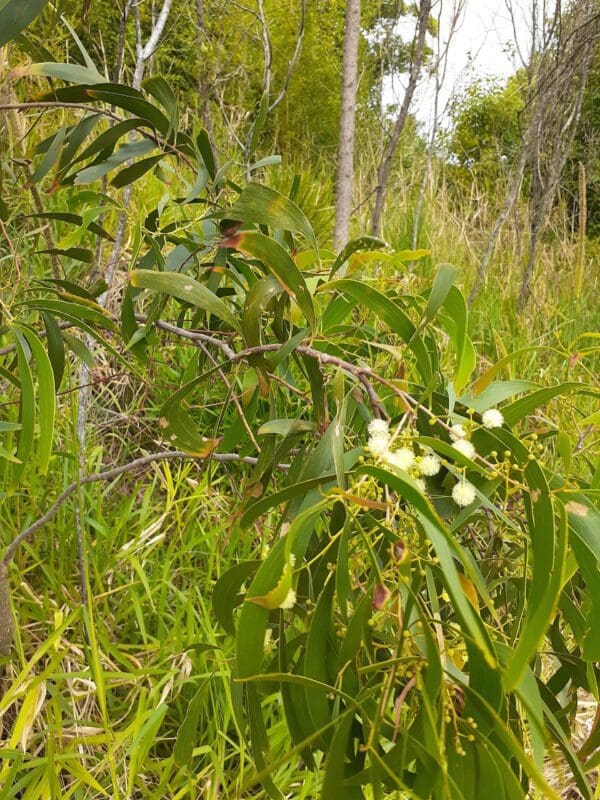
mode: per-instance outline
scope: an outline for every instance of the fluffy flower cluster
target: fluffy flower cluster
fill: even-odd
[[[409,473],[422,492],[426,491],[426,485],[421,476],[435,476],[441,468],[441,462],[435,455],[429,454],[418,458],[412,447],[405,444],[393,450],[393,442],[388,423],[384,420],[374,419],[369,423],[368,430],[369,435],[368,448],[373,456],[380,459],[388,465]]]
[[[368,447],[373,456],[377,458],[382,458],[388,453],[391,440],[391,436],[388,423],[385,420],[375,419],[369,423],[368,428],[369,437],[368,442]]]
[[[504,418],[502,414],[499,410],[494,408],[490,408],[482,414],[482,423],[485,428],[490,429],[497,428],[502,426],[504,422]]]
[[[368,424],[368,448],[373,457],[382,461],[388,465],[409,473],[423,493],[427,487],[422,477],[433,477],[441,470],[441,461],[437,456],[431,453],[418,456],[411,446],[404,444],[394,450],[393,439],[387,420],[375,419]],[[448,428],[453,449],[465,457],[472,460],[477,456],[475,448],[469,438],[470,426],[457,423]],[[458,506],[465,507],[474,502],[476,495],[475,487],[463,477],[452,488],[452,498]],[[492,408],[482,413],[481,420],[482,427],[489,429],[501,427],[504,423],[504,417],[498,409]]]
[[[452,496],[454,501],[458,506],[463,507],[469,506],[475,499],[476,493],[474,486],[464,479],[455,484],[452,491]]]

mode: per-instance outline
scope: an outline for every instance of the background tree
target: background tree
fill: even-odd
[[[352,202],[354,147],[358,70],[358,62],[360,31],[360,0],[349,0],[346,4],[345,30],[342,69],[342,83],[338,158],[336,188],[336,209],[334,239],[334,247],[340,250],[348,240],[348,234]]]
[[[371,228],[374,236],[380,235],[381,221],[388,183],[392,168],[393,158],[406,123],[412,101],[422,69],[425,56],[426,36],[429,28],[432,0],[421,0],[419,5],[407,84],[401,105],[384,148],[380,163],[377,172],[377,184],[375,190],[375,195]]]

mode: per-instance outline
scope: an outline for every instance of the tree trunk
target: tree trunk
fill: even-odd
[[[218,158],[209,102],[209,83],[206,72],[200,63],[198,74],[197,86],[199,109],[209,140],[216,169],[218,170]],[[197,44],[199,55],[199,60],[202,61],[202,46],[206,44],[207,35],[206,32],[204,10],[204,0],[196,0],[196,24]]]
[[[417,23],[415,48],[411,64],[408,83],[400,110],[393,127],[392,133],[386,148],[378,170],[377,183],[372,221],[372,234],[377,237],[380,233],[381,221],[389,177],[391,172],[393,159],[400,137],[405,126],[413,96],[420,76],[425,46],[425,39],[433,0],[421,0]]]
[[[344,46],[342,73],[342,86],[336,199],[334,242],[334,248],[339,251],[347,243],[352,202],[354,141],[356,102],[358,78],[358,53],[360,33],[360,0],[347,0],[346,8]]]

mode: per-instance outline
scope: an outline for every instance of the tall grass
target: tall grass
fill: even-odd
[[[89,613],[80,606],[73,504],[66,504],[53,523],[21,552],[12,571],[13,605],[19,624],[14,657],[4,665],[0,706],[2,737],[1,798],[144,798],[264,798],[263,791],[251,785],[254,768],[239,732],[232,704],[231,643],[217,626],[210,603],[212,586],[226,567],[260,553],[267,535],[259,529],[243,537],[236,532],[234,512],[239,478],[191,464],[162,464],[107,486],[87,487],[81,502],[87,534],[88,577],[91,601]],[[522,315],[514,304],[526,249],[527,207],[521,204],[503,231],[485,284],[472,309],[472,329],[485,365],[533,342],[546,347],[534,355],[528,350],[506,368],[508,376],[547,383],[564,378],[591,382],[598,362],[594,351],[587,353],[582,335],[599,328],[598,275],[584,273],[581,297],[573,296],[577,244],[563,205],[558,205],[539,251],[534,297]],[[431,256],[398,277],[409,287],[425,284],[441,261],[460,267],[460,284],[470,286],[500,199],[471,185],[457,193],[446,167],[436,164],[428,182],[418,244],[431,250]],[[157,442],[159,400],[181,377],[160,363],[154,363],[152,388],[121,377],[98,384],[94,389],[93,426],[84,463],[90,472],[129,458]],[[26,524],[39,515],[72,479],[77,453],[74,426],[77,393],[71,391],[62,402],[61,443],[53,458],[51,479],[29,484],[26,497],[6,498],[0,510],[3,541],[8,543]],[[403,151],[388,196],[383,237],[396,249],[411,248],[413,210],[423,162],[419,147]],[[333,215],[331,169],[304,168],[296,200],[312,220],[324,245],[330,240]],[[317,777],[303,770],[299,778],[297,753],[288,754],[283,722],[273,742],[276,782],[298,800],[317,796]],[[203,693],[194,741],[194,772],[176,762],[174,745],[198,691]],[[357,172],[355,232],[367,229],[374,156],[365,151]],[[563,398],[551,410],[564,429],[582,436],[581,417],[592,411]],[[149,176],[134,191],[132,202],[140,209],[154,207],[165,186]],[[289,165],[266,176],[273,185],[289,189],[294,170]],[[1,284],[8,289],[14,281],[14,264],[4,252]],[[19,252],[33,254],[35,237],[24,227]],[[34,255],[22,266],[32,278],[43,266]],[[583,437],[579,451],[592,462],[596,445]],[[598,242],[588,242],[588,259],[600,256]],[[282,719],[275,698],[270,709],[274,720]],[[98,364],[96,378],[112,367]],[[73,265],[74,276],[84,280],[83,271]],[[23,212],[29,210],[29,199],[21,198]]]

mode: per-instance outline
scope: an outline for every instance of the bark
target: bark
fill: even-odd
[[[381,227],[381,219],[394,156],[401,135],[407,120],[411,104],[421,72],[425,48],[426,34],[433,0],[421,0],[417,22],[416,37],[407,86],[400,110],[394,124],[390,138],[385,148],[383,157],[378,169],[377,182],[372,220],[372,232],[373,236],[379,236]]]
[[[523,176],[528,165],[531,169],[532,183],[529,211],[529,237],[527,261],[523,270],[518,305],[521,309],[529,296],[539,238],[544,229],[577,128],[593,47],[598,35],[598,16],[596,10],[596,0],[579,0],[571,6],[567,12],[562,10],[560,0],[556,0],[552,13],[534,6],[528,62],[526,66],[528,85],[524,115],[527,119],[520,154],[515,166],[504,205],[493,227],[469,298],[470,302],[474,299],[486,275],[500,232],[519,196]],[[507,4],[516,31],[515,10],[510,0]]]
[[[200,64],[198,73],[197,88],[198,94],[199,110],[209,139],[215,165],[218,171],[219,165],[215,139],[214,128],[210,111],[210,95],[209,78],[207,73]],[[196,12],[196,36],[198,51],[200,55],[200,61],[202,58],[202,47],[206,44],[207,38],[204,9],[204,0],[196,0],[195,4]]]
[[[538,242],[547,220],[549,211],[559,189],[560,181],[576,135],[593,52],[598,31],[598,23],[593,0],[581,0],[572,10],[563,35],[562,30],[556,53],[551,62],[544,61],[544,73],[540,75],[539,88],[535,101],[539,109],[537,133],[532,151],[533,186],[530,216],[530,235],[528,259],[523,271],[521,288],[518,299],[518,308],[522,310],[530,294]]]
[[[342,86],[339,141],[334,240],[334,248],[339,251],[347,243],[351,211],[352,199],[356,101],[358,81],[358,54],[360,34],[360,0],[348,0],[346,7],[344,44],[342,72]]]

